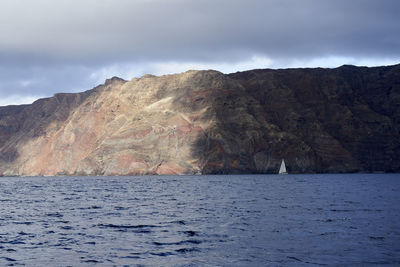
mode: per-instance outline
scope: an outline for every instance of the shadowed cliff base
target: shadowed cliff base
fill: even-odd
[[[152,174],[277,173],[281,160],[285,159],[289,173],[342,172],[399,172],[400,166],[400,64],[395,66],[368,68],[364,67],[344,66],[334,69],[312,69],[254,70],[225,75],[216,71],[189,71],[181,74],[160,76],[147,75],[127,81],[114,77],[104,84],[86,92],[77,94],[58,94],[51,98],[38,100],[31,105],[0,107],[0,175],[129,175]]]
[[[196,141],[193,146],[193,156],[200,158],[202,173],[276,173],[282,160],[286,160],[288,171],[292,173],[335,172],[399,172],[400,145],[399,138],[400,69],[398,65],[389,67],[363,68],[345,66],[335,69],[298,69],[276,70],[255,70],[231,74],[223,77],[224,84],[214,89],[209,106],[216,121]]]
[[[334,69],[298,69],[276,70],[256,70],[228,75],[233,79],[237,79],[246,88],[246,92],[260,101],[265,114],[274,114],[268,118],[268,122],[275,124],[284,132],[294,136],[304,142],[305,146],[311,149],[312,153],[308,159],[314,166],[306,164],[307,157],[298,158],[293,155],[299,152],[298,141],[292,145],[284,145],[282,157],[286,159],[289,171],[302,172],[301,166],[308,165],[317,172],[328,172],[385,171],[390,172],[399,171],[400,141],[399,137],[400,129],[400,64],[396,66],[369,68],[364,67],[344,66]]]

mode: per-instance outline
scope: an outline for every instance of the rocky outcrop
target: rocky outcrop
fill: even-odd
[[[283,157],[290,173],[330,172],[372,172],[377,171],[396,172],[400,171],[400,65],[394,66],[370,68],[346,66],[334,69],[312,69],[254,70],[226,75],[216,71],[190,71],[180,74],[157,77],[149,75],[127,81],[114,77],[93,89],[79,94],[57,94],[50,98],[38,100],[31,105],[0,107],[0,175],[104,175],[171,174],[245,173],[276,173]]]

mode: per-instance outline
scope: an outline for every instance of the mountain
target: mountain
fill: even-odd
[[[190,71],[180,74],[160,76],[147,75],[127,81],[114,77],[89,91],[73,94],[57,94],[50,98],[40,99],[30,105],[0,107],[0,175],[122,175],[145,174],[199,174],[222,173],[276,173],[283,158],[289,173],[340,172],[400,172],[400,65],[368,68],[345,65],[334,69],[270,69],[245,71],[226,75],[216,71]]]

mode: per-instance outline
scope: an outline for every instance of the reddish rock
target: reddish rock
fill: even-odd
[[[346,65],[335,69],[314,69],[254,70],[226,75],[216,71],[189,71],[181,74],[160,76],[147,75],[141,78],[127,81],[114,77],[93,89],[79,94],[57,94],[51,98],[41,99],[30,105],[0,107],[0,175],[124,175],[147,174],[254,173],[276,173],[283,157],[289,172],[313,172],[400,171],[400,65],[364,69]]]
[[[177,165],[172,163],[162,163],[161,165],[156,168],[154,172],[159,175],[175,175],[184,173],[185,169],[180,166]]]

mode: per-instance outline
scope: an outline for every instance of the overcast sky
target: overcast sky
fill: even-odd
[[[87,90],[103,82],[107,77],[118,76],[128,80],[149,73],[157,75],[182,72],[191,69],[214,69],[227,73],[256,68],[319,67],[335,67],[345,64],[371,66],[400,64],[400,0],[56,0],[0,0],[0,105],[29,103],[38,98],[50,96],[58,92],[75,92]]]

